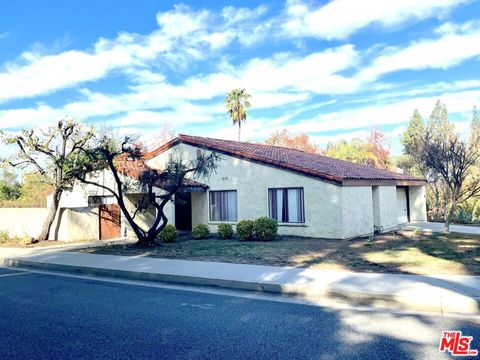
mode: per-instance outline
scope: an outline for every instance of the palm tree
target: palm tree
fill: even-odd
[[[251,96],[244,90],[246,89],[236,88],[227,94],[224,101],[227,110],[234,125],[238,123],[238,141],[240,141],[241,131],[241,125],[242,121],[246,121],[247,115],[246,109],[251,107],[249,100]]]

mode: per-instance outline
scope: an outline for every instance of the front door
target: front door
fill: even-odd
[[[177,230],[192,231],[192,212],[191,193],[182,193],[178,192],[175,196],[175,225]]]
[[[121,234],[121,226],[120,209],[117,204],[103,204],[99,206],[99,234],[100,240],[107,240],[120,238]]]
[[[397,210],[398,224],[403,224],[408,222],[408,209],[407,192],[406,194],[407,188],[403,187],[398,187],[397,190]]]

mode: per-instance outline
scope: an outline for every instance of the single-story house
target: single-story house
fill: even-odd
[[[288,148],[186,135],[180,135],[159,148],[146,154],[141,164],[133,163],[125,174],[133,178],[137,177],[143,166],[161,170],[170,159],[195,159],[201,151],[218,153],[221,157],[216,171],[206,179],[191,179],[182,192],[177,194],[183,201],[167,204],[166,214],[170,222],[180,230],[190,230],[194,224],[206,223],[215,233],[218,224],[227,223],[234,225],[241,220],[268,216],[277,220],[279,224],[279,234],[336,239],[347,239],[371,234],[375,231],[386,231],[397,229],[399,224],[426,220],[425,180],[418,178]],[[116,207],[114,198],[104,191],[97,188],[76,186],[66,193],[59,207],[100,207],[100,221],[114,221],[116,227],[109,236],[132,235],[129,227]],[[127,195],[132,209],[141,197],[141,192],[133,186]],[[142,213],[145,224],[153,220],[152,210]],[[103,182],[111,181],[108,174],[102,174]]]

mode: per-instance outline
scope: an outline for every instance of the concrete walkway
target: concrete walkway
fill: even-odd
[[[51,252],[39,254],[12,257],[4,260],[5,265],[19,267],[71,272],[79,274],[106,276],[129,279],[213,286],[227,288],[299,295],[306,298],[322,297],[357,305],[388,307],[398,309],[447,313],[480,315],[480,276],[430,276],[360,273],[316,270],[303,268],[250,265],[178,260],[91,254],[72,252]]]
[[[428,222],[416,222],[414,223],[410,223],[402,225],[402,229],[412,230],[419,229],[424,231],[437,232],[443,232],[444,223]],[[480,226],[451,225],[450,226],[450,232],[459,233],[480,235]]]

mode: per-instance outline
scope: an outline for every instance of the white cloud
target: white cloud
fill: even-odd
[[[35,107],[27,108],[0,110],[0,129],[5,129],[32,126],[39,126],[57,121],[65,116],[65,113],[62,113],[61,110],[55,109],[47,105],[42,104]]]
[[[408,122],[415,109],[418,109],[423,116],[427,117],[431,112],[437,99],[439,99],[446,104],[448,109],[451,114],[461,115],[468,118],[470,115],[470,111],[474,105],[480,104],[480,90],[473,90],[448,93],[444,93],[437,96],[412,98],[385,104],[374,104],[362,107],[320,114],[312,118],[304,120],[300,123],[288,126],[287,129],[291,131],[302,131],[303,128],[313,133],[319,132],[342,131],[366,128],[379,127],[387,125],[403,124]]]
[[[420,20],[428,18],[441,16],[454,7],[468,0],[361,0],[338,0],[330,1],[325,5],[318,7],[311,6],[301,0],[288,0],[286,8],[287,20],[284,25],[285,35],[295,37],[313,36],[329,40],[336,39],[344,39],[360,29],[372,24],[378,24],[384,27],[396,26],[411,20]]]
[[[446,69],[459,64],[464,61],[480,55],[480,28],[471,29],[467,29],[459,33],[449,30],[444,35],[437,39],[432,39],[417,41],[403,48],[395,47],[386,49],[384,54],[378,57],[366,68],[357,75],[358,80],[370,82],[375,80],[383,74],[404,70],[442,69]]]
[[[120,69],[128,74],[144,73],[146,65],[155,60],[165,63],[171,67],[186,66],[190,61],[208,56],[215,50],[225,46],[235,39],[239,39],[248,31],[240,29],[249,23],[236,24],[231,18],[227,20],[222,17],[235,10],[228,7],[222,15],[203,10],[195,11],[185,5],[180,5],[171,10],[157,15],[158,29],[147,35],[121,33],[114,39],[100,39],[88,50],[70,50],[55,54],[44,55],[34,50],[25,52],[15,61],[4,64],[0,77],[0,103],[17,98],[26,98],[44,94],[90,81],[96,81],[105,77],[113,70]],[[236,16],[237,21],[246,21],[248,17],[257,18],[265,9],[261,7],[253,10],[241,8]],[[223,22],[218,24],[220,18]]]

